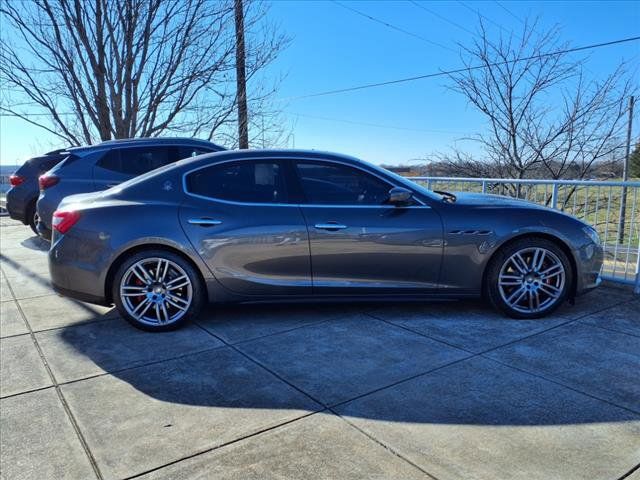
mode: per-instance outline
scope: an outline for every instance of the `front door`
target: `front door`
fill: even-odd
[[[181,208],[180,215],[181,224],[191,242],[219,282],[230,291],[244,295],[302,295],[311,293],[311,271],[307,228],[299,206],[289,203],[282,166],[278,161],[267,160],[222,162],[187,173],[185,184],[188,199]]]
[[[435,290],[438,284],[443,248],[442,226],[439,214],[429,206],[416,200],[405,206],[386,205],[389,190],[395,185],[369,172],[340,163],[299,161],[296,170],[305,200],[302,209],[308,226],[312,265],[314,294],[330,294],[421,293]]]

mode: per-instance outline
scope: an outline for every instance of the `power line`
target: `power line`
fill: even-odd
[[[480,11],[469,6],[467,4],[460,0],[457,2],[470,11],[479,16],[479,17],[496,26],[505,32],[509,33],[509,31],[503,27],[503,26],[489,18],[484,15],[481,14]]]
[[[290,98],[287,100],[295,100],[330,95],[371,88],[414,81],[459,73],[467,71],[482,69],[490,67],[498,66],[530,60],[543,58],[570,53],[614,45],[640,40],[640,36],[636,36],[617,40],[567,49],[560,50],[552,52],[498,62],[491,63],[487,65],[479,65],[454,69],[399,79],[367,84],[315,93]]]
[[[522,23],[524,23],[524,22],[520,17],[515,14],[500,2],[496,0],[494,0],[494,4],[495,3],[504,10],[510,15],[514,18]]]
[[[433,41],[414,33],[380,19],[367,14],[361,11],[344,4],[336,0],[331,0],[336,4],[343,8],[372,21],[383,25],[389,28],[427,43],[447,50],[452,52],[457,53],[455,50],[440,43]]]
[[[440,19],[472,35],[475,35],[475,32],[472,31],[461,25],[460,24],[445,17],[425,6],[421,3],[419,3],[414,0],[409,0],[413,5],[423,10],[424,10]]]

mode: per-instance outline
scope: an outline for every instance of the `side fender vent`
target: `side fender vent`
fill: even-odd
[[[449,232],[449,234],[454,235],[478,235],[483,236],[490,235],[494,232],[490,230],[453,230]]]

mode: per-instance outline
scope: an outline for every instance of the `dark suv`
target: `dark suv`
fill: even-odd
[[[40,195],[37,204],[37,212],[39,219],[37,230],[42,237],[50,240],[52,216],[58,205],[63,198],[70,195],[108,189],[134,177],[176,161],[206,153],[224,150],[224,148],[211,142],[190,138],[141,138],[106,141],[96,145],[68,149],[66,159],[39,178]]]
[[[51,169],[68,156],[68,149],[61,149],[46,153],[43,155],[28,159],[16,172],[10,176],[10,181],[11,189],[7,192],[6,201],[6,207],[11,218],[18,220],[31,227],[35,234],[37,233],[36,228],[38,221],[38,217],[36,209],[36,203],[38,199],[39,191],[38,180],[39,176]]]

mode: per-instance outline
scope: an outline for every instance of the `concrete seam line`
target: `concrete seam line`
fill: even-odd
[[[436,342],[441,343],[449,347],[469,353],[473,355],[477,355],[477,353],[469,350],[463,347],[455,345],[440,339],[436,338],[424,333],[403,325],[397,324],[388,320],[378,317],[370,313],[366,315],[368,315],[373,318],[382,322],[386,323],[387,325],[392,326],[429,339]]]
[[[616,480],[623,480],[628,478],[635,472],[639,470],[640,470],[640,464],[638,464],[626,473],[621,476]]]
[[[623,331],[599,325],[596,325],[589,323],[584,322],[585,318],[584,318],[579,321],[582,325],[584,325],[589,326],[595,328],[597,328],[611,332],[631,336],[636,338],[640,338],[640,334],[636,334]],[[9,337],[4,337],[7,338]]]
[[[103,480],[103,476],[85,438],[81,431],[79,426],[66,400],[39,344],[31,326],[19,303],[16,301],[17,307],[29,331],[29,335],[52,382],[57,395],[68,418],[85,453],[96,476],[99,480]],[[13,288],[8,280],[6,280],[7,285],[11,294],[15,298]],[[5,273],[0,266],[0,272]]]
[[[371,441],[380,446],[398,458],[409,464],[429,477],[429,479],[435,480],[439,480],[438,478],[407,458],[399,452],[359,427],[339,414],[331,408],[327,409],[351,427],[367,438]]]
[[[217,446],[205,449],[169,462],[160,466],[149,469],[124,478],[122,480],[130,480],[165,468],[190,459],[206,454],[243,441],[281,428],[317,414],[327,411],[324,407],[322,410],[311,412],[276,425],[262,429],[252,433],[221,444]]]
[[[314,398],[314,397],[295,385],[285,379],[278,374],[267,367],[260,362],[244,352],[235,347],[236,346],[225,341],[221,338],[214,334],[210,332],[196,322],[194,322],[197,326],[205,331],[205,332],[223,342],[227,346],[234,350],[239,354],[274,376],[297,391],[310,399],[315,403],[322,406],[324,410],[327,406],[322,402]]]
[[[554,379],[541,374],[530,371],[504,362],[481,354],[481,357],[493,362],[509,368],[546,381],[557,385],[583,395],[610,405],[636,415],[640,415],[640,411],[637,411],[628,407],[623,406],[608,400],[578,389],[572,386],[566,384],[559,380]]]
[[[113,374],[159,364],[188,357],[190,356],[197,355],[226,347],[226,344],[214,347],[208,348],[184,354],[157,360],[136,364],[99,373],[76,379],[60,382],[59,385],[68,385],[105,376],[113,376]]]

